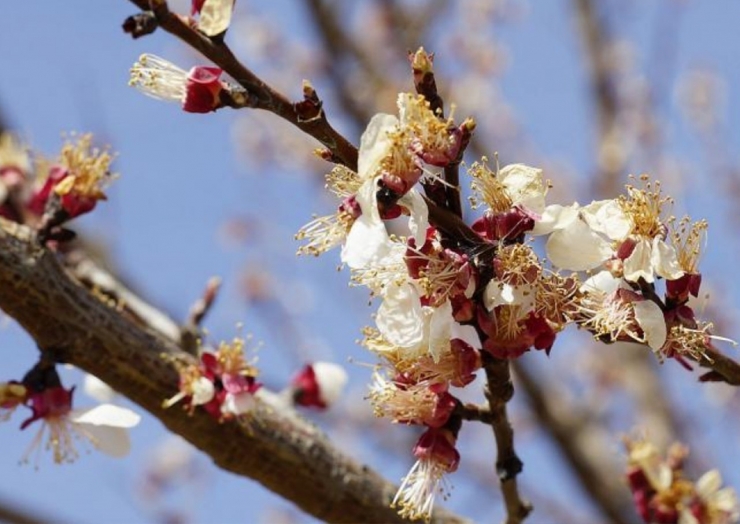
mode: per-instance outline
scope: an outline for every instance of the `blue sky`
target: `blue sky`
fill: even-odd
[[[337,258],[330,255],[318,260],[296,260],[293,233],[315,212],[329,211],[328,203],[316,199],[314,185],[294,173],[254,172],[239,162],[232,138],[233,111],[222,111],[208,116],[185,114],[175,106],[147,98],[127,86],[128,69],[143,51],[163,55],[187,67],[191,59],[173,38],[161,32],[134,42],[120,31],[120,23],[135,10],[129,2],[12,2],[0,21],[0,110],[8,122],[38,150],[53,156],[61,145],[61,132],[90,130],[120,153],[114,169],[122,175],[109,192],[110,201],[80,222],[79,228],[108,245],[123,274],[145,290],[148,298],[181,320],[212,274],[224,277],[224,291],[207,325],[215,338],[232,338],[240,321],[264,345],[259,358],[268,382],[280,384],[299,366],[291,353],[277,348],[286,341],[244,304],[237,287],[244,264],[271,267],[280,278],[275,285],[301,307],[298,324],[299,356],[345,361],[348,356],[367,361],[354,342],[371,314],[363,291],[345,289],[346,274],[336,274]],[[528,18],[501,31],[512,59],[502,87],[540,155],[566,162],[584,176],[593,168],[592,148],[595,134],[584,99],[588,88],[570,10],[570,1],[530,2]],[[66,522],[145,522],[148,516],[129,494],[150,448],[165,436],[162,426],[150,417],[132,433],[134,449],[131,459],[120,462],[90,453],[71,466],[53,467],[49,456],[42,457],[37,468],[16,465],[33,435],[16,430],[20,416],[0,426],[0,442],[3,446],[0,500],[13,500]],[[684,2],[673,74],[698,65],[714,68],[726,79],[728,96],[726,116],[731,119],[740,105],[740,70],[735,66],[740,42],[736,28],[740,4],[728,0],[713,2]],[[246,503],[257,515],[279,499],[250,481],[216,470],[201,458],[209,483],[195,512],[199,522],[243,522]],[[711,173],[702,170],[698,144],[675,114],[673,93],[668,91],[666,118],[671,126],[667,141],[696,171],[702,190],[694,192],[685,206],[693,215],[724,220],[725,205],[712,205],[722,193],[711,188]],[[561,498],[577,497],[568,482],[558,482],[562,465],[547,458],[551,451],[544,441],[526,444],[527,482],[548,486]],[[31,340],[10,322],[0,333],[5,360],[2,379],[19,378],[34,363],[37,353]],[[258,250],[225,241],[219,233],[229,219],[253,215],[275,224],[260,233],[272,238]],[[625,1],[627,35],[648,47],[655,23],[674,2],[658,2],[646,9]],[[373,445],[346,433],[343,444],[393,479],[400,479],[410,464],[387,463]],[[705,270],[716,275],[715,282],[729,281],[730,293],[739,291],[720,242],[726,230],[712,235]],[[287,0],[263,11],[305,37],[298,10]],[[469,514],[471,489],[459,485],[448,505]],[[369,374],[365,368],[352,367],[352,393],[361,398]],[[728,121],[726,140],[732,152],[740,145],[740,126]],[[306,287],[305,281],[322,283],[318,288]],[[311,149],[317,145],[307,138],[304,147]],[[73,382],[78,375],[70,371],[66,376]]]

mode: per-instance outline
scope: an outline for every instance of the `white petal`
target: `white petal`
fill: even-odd
[[[319,389],[321,398],[325,404],[330,405],[337,401],[340,397],[348,381],[348,376],[344,368],[337,364],[329,362],[314,362],[312,366]]]
[[[193,387],[192,404],[195,405],[202,405],[211,401],[215,394],[215,388],[213,383],[205,377],[198,378]]]
[[[700,497],[705,500],[711,495],[721,489],[722,481],[721,475],[718,470],[714,469],[703,474],[696,482],[696,489]]]
[[[373,220],[370,215],[362,214],[353,224],[342,248],[341,257],[342,262],[353,269],[365,268],[376,264],[381,259],[388,255],[391,250],[390,240],[383,222],[378,220]]]
[[[479,349],[482,347],[479,335],[474,327],[470,325],[463,325],[453,321],[451,328],[450,339],[458,339],[462,340],[474,348]]]
[[[651,257],[651,264],[655,270],[656,274],[668,280],[675,280],[684,276],[684,271],[680,268],[676,251],[674,247],[669,245],[657,237],[653,239],[653,245]]]
[[[78,432],[88,438],[93,445],[100,451],[110,456],[119,458],[125,456],[129,453],[131,445],[128,430],[122,427],[113,427],[105,425],[82,424],[78,423],[74,426]]]
[[[436,364],[439,360],[450,349],[451,329],[454,322],[452,311],[452,307],[450,301],[446,300],[443,304],[433,310],[429,322],[429,352]]]
[[[531,285],[512,286],[512,285],[498,281],[492,279],[486,287],[483,298],[485,307],[490,311],[500,305],[522,305],[527,312],[534,307],[534,291]]]
[[[601,271],[589,278],[581,285],[580,290],[581,292],[590,293],[600,293],[602,292],[608,295],[614,292],[620,287],[622,283],[621,279],[615,277],[608,271]]]
[[[85,393],[97,401],[106,403],[112,401],[116,396],[116,392],[103,381],[91,374],[85,374],[83,385],[83,389]]]
[[[581,220],[575,220],[565,228],[554,231],[550,236],[546,245],[547,254],[552,264],[561,269],[579,271],[592,269],[600,265],[611,257],[613,252],[608,242],[592,231],[586,223]]]
[[[69,420],[74,423],[78,424],[101,425],[124,428],[130,428],[135,426],[140,422],[141,416],[133,411],[128,409],[110,404],[102,404],[92,408],[81,410],[73,410],[69,415]]]
[[[652,249],[649,242],[643,239],[638,241],[629,257],[624,260],[623,269],[625,279],[632,282],[637,282],[641,276],[646,282],[651,283],[654,281],[653,267],[651,261],[651,255]]]
[[[541,219],[536,222],[531,234],[537,236],[551,233],[552,231],[565,228],[571,223],[578,218],[579,205],[577,203],[566,207],[556,204],[547,206],[541,215]]]
[[[376,264],[391,252],[392,244],[384,224],[380,217],[376,199],[377,179],[365,180],[355,196],[362,210],[362,214],[353,224],[342,247],[341,260],[351,268],[355,269],[364,268]]]
[[[208,36],[214,36],[224,32],[229,26],[232,16],[234,0],[206,0],[200,12],[198,25],[198,29]]]
[[[680,513],[677,524],[700,524],[699,520],[691,514],[688,508],[683,508]]]
[[[423,197],[418,191],[411,189],[397,202],[406,208],[410,211],[409,228],[417,246],[423,246],[426,240],[426,232],[429,224],[428,217],[428,207]]]
[[[424,333],[424,315],[418,293],[412,285],[408,284],[390,286],[383,301],[378,310],[376,317],[376,323],[379,330],[386,340],[392,344],[404,348],[417,346],[422,340]]]
[[[522,164],[513,164],[506,166],[499,171],[498,176],[499,179],[506,189],[506,191],[514,204],[518,204],[539,214],[545,210],[545,195],[547,191],[547,187],[543,181],[541,169],[536,168]]]
[[[616,200],[609,200],[595,201],[581,209],[581,214],[584,219],[593,230],[597,232],[605,235],[612,240],[623,240],[631,231],[632,227],[632,223]]]
[[[387,155],[391,142],[386,132],[393,129],[398,123],[398,119],[393,115],[380,113],[373,116],[361,138],[358,160],[358,176],[363,180],[374,177],[381,161]]]
[[[653,302],[648,300],[633,303],[635,315],[635,319],[642,329],[645,335],[647,345],[655,351],[659,351],[665,343],[667,336],[667,329],[663,313],[658,305]]]

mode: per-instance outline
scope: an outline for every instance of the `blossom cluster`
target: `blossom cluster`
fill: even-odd
[[[106,150],[94,147],[92,134],[73,135],[64,144],[57,158],[47,159],[39,156],[32,158],[27,149],[12,135],[4,133],[0,135],[0,216],[18,222],[36,224],[44,223],[47,229],[57,226],[71,219],[92,211],[100,200],[107,199],[104,191],[114,177],[109,170],[114,157]]]
[[[622,341],[646,344],[661,358],[671,357],[688,366],[687,359],[700,359],[712,346],[711,324],[696,320],[691,301],[700,295],[701,276],[698,265],[707,225],[705,221],[678,220],[669,214],[671,199],[663,195],[660,184],[643,176],[626,187],[625,195],[584,205],[547,205],[546,198],[550,185],[540,169],[521,164],[492,168],[486,158],[469,166],[473,208],[483,211],[470,226],[474,237],[456,235],[443,223],[430,223],[429,201],[419,190],[447,185],[441,170],[459,160],[465,137],[475,128],[470,118],[458,125],[434,112],[423,96],[401,92],[397,99],[398,115],[378,114],[371,119],[361,139],[357,172],[338,165],[327,176],[327,188],[341,200],[335,214],[314,218],[295,235],[304,242],[297,253],[317,255],[341,245],[341,261],[350,268],[352,284],[366,286],[379,301],[374,327],[366,328],[363,345],[380,358],[368,396],[376,414],[397,423],[421,425],[426,429],[413,451],[418,461],[404,481],[394,501],[403,516],[429,519],[435,492],[444,491],[443,474],[456,470],[460,458],[455,446],[460,425],[459,402],[450,388],[464,388],[487,359],[514,359],[533,348],[549,353],[559,333],[571,324],[591,332],[596,340],[608,343]],[[547,263],[538,254],[536,237],[543,238]]]
[[[729,487],[721,488],[722,479],[718,470],[710,470],[695,481],[691,480],[684,471],[684,463],[689,450],[680,444],[675,444],[669,449],[666,457],[661,456],[657,448],[651,442],[641,439],[626,439],[625,443],[628,451],[628,467],[626,475],[637,512],[646,523],[659,522],[665,524],[728,524],[740,521],[740,505],[734,490]]]
[[[26,374],[22,381],[12,381],[0,383],[0,420],[7,421],[17,408],[21,406],[31,409],[31,416],[21,423],[21,429],[24,430],[39,420],[41,425],[22,461],[27,463],[32,452],[39,451],[47,433],[45,448],[51,450],[54,462],[58,464],[73,462],[79,455],[75,445],[75,440],[82,438],[89,442],[97,449],[112,457],[122,457],[128,454],[130,447],[128,430],[139,423],[140,417],[137,413],[122,407],[106,403],[87,409],[72,409],[73,401],[74,387],[67,389],[62,385],[55,368],[38,365]]]
[[[184,361],[180,359],[173,359],[173,363],[177,367],[180,377],[178,394],[163,402],[163,407],[168,408],[179,402],[183,401],[183,406],[191,415],[199,405],[210,415],[220,421],[230,420],[243,415],[248,417],[253,411],[256,402],[254,395],[262,385],[256,380],[259,371],[245,359],[244,351],[245,341],[235,337],[231,343],[222,342],[215,351],[202,350],[198,362]]]

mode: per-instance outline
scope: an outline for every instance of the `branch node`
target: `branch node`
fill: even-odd
[[[158,26],[158,21],[153,11],[146,11],[127,17],[122,25],[122,28],[124,32],[131,35],[133,39],[136,39],[154,32]]]

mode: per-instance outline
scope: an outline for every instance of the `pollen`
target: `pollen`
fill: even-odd
[[[530,246],[525,244],[514,244],[512,245],[500,247],[496,255],[494,266],[498,279],[508,284],[515,286],[534,283],[538,279],[542,272],[542,267],[537,256]]]
[[[391,142],[388,153],[380,162],[380,172],[384,172],[393,175],[399,176],[416,171],[417,167],[415,155],[412,154],[412,144],[413,134],[409,129],[400,127],[387,132]],[[377,173],[372,173],[371,176]]]
[[[507,341],[513,341],[518,339],[525,329],[524,321],[528,315],[528,311],[524,308],[518,305],[502,305],[497,308],[495,318],[498,338]]]
[[[106,199],[103,189],[113,177],[110,173],[110,166],[114,157],[107,151],[92,147],[92,134],[81,135],[76,143],[66,142],[60,153],[59,164],[68,169],[69,175],[55,186],[54,191],[60,196],[71,194],[76,196],[102,200]]]
[[[640,175],[639,181],[643,187],[639,188],[632,184],[626,185],[627,196],[621,195],[618,200],[623,212],[633,221],[633,228],[632,233],[645,238],[666,238],[665,223],[671,222],[674,218],[664,216],[664,206],[671,206],[674,202],[672,198],[662,194],[662,188],[659,181],[651,182],[648,175]]]
[[[622,340],[625,336],[639,342],[645,342],[645,337],[640,331],[634,316],[634,309],[631,303],[621,299],[614,293],[608,295],[602,292],[593,292],[582,296],[577,305],[577,321],[580,326],[592,332],[595,338],[607,337],[612,342]]]
[[[333,215],[329,215],[317,217],[301,228],[295,236],[295,240],[307,240],[306,244],[300,247],[297,251],[297,255],[309,255],[318,256],[343,243],[347,236],[355,219],[351,214],[346,211],[341,210]]]
[[[223,373],[253,377],[258,376],[258,369],[245,360],[245,340],[236,336],[231,343],[221,342],[217,351],[216,356]]]
[[[698,266],[702,251],[706,243],[706,236],[708,227],[708,223],[705,219],[692,223],[688,217],[683,217],[678,223],[675,229],[671,234],[671,242],[676,251],[678,263],[680,267],[685,273],[694,274],[698,273]]]
[[[473,177],[471,184],[472,189],[475,194],[469,198],[470,203],[474,210],[478,208],[485,203],[493,213],[502,213],[510,210],[513,204],[512,200],[505,187],[498,178],[498,166],[495,173],[487,165],[488,159],[484,156],[481,162],[476,162],[468,169],[468,174]]]
[[[337,165],[325,176],[326,186],[329,190],[337,196],[342,199],[349,197],[357,193],[360,187],[362,182],[356,173],[345,166]]]
[[[576,274],[566,278],[554,273],[539,278],[535,287],[536,296],[535,300],[536,308],[535,312],[549,321],[551,325],[555,325],[559,329],[563,329],[575,317],[579,283]]]
[[[415,421],[421,421],[432,417],[437,403],[438,396],[424,383],[415,384],[408,387],[399,387],[394,383],[376,372],[371,387],[371,391],[368,397],[373,407],[374,416],[388,418],[395,422],[411,423]]]
[[[423,95],[415,95],[406,94],[402,104],[403,110],[402,117],[407,127],[412,130],[414,136],[425,151],[444,151],[454,146],[454,138],[449,131],[455,126],[452,118],[444,119],[438,117],[431,109],[429,103]]]

